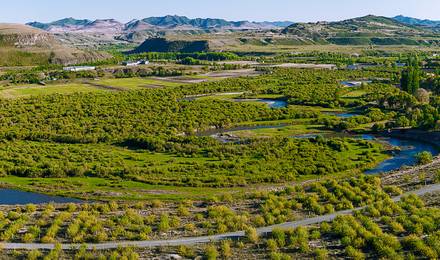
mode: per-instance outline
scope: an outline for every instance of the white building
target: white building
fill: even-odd
[[[97,68],[93,66],[72,66],[70,67],[64,67],[63,70],[66,71],[74,72],[85,71],[89,71],[94,70]]]
[[[122,65],[130,67],[135,66],[141,65],[144,64],[149,64],[149,61],[141,60],[137,60],[139,61],[126,61],[122,62]]]

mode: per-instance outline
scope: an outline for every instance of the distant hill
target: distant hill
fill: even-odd
[[[73,18],[66,18],[53,22],[49,23],[31,22],[27,24],[27,25],[44,30],[51,30],[51,28],[56,27],[61,27],[78,28],[87,24],[91,23],[92,21],[86,19],[82,20],[78,20]]]
[[[288,21],[274,22],[260,22],[238,21],[228,21],[223,19],[203,18],[199,18],[191,19],[184,16],[169,15],[161,17],[150,17],[139,20],[133,20],[125,24],[119,22],[113,19],[91,21],[86,19],[84,20],[79,20],[72,18],[68,18],[49,23],[33,22],[26,24],[31,26],[51,32],[58,33],[92,33],[115,34],[121,34],[137,32],[146,30],[161,31],[165,30],[170,31],[223,30],[249,30],[272,29],[283,28],[293,23]]]
[[[429,40],[424,40],[423,37],[432,38],[433,32],[424,28],[407,25],[395,20],[391,18],[370,15],[357,18],[336,22],[300,23],[294,24],[285,28],[282,33],[317,43],[332,43],[342,45],[367,45],[371,44],[382,45],[398,45],[402,44],[407,45],[430,44]],[[439,40],[433,40],[435,43]]]
[[[440,21],[436,21],[425,19],[420,19],[398,15],[400,16],[393,17],[393,19],[404,24],[411,25],[427,27],[432,28],[440,28]]]
[[[17,24],[0,24],[0,66],[15,66],[38,65],[43,65],[51,63],[60,64],[72,64],[92,61],[109,57],[105,54],[91,51],[84,51],[69,47],[64,45],[55,39],[53,35],[45,31],[29,26]]]

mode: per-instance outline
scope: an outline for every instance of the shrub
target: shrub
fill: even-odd
[[[42,253],[38,250],[31,250],[33,251],[29,251],[29,253],[27,255],[27,259],[30,260],[35,260],[39,259],[42,255]]]
[[[433,156],[430,152],[426,151],[419,153],[415,156],[416,158],[417,164],[422,165],[430,163],[433,161]]]
[[[273,260],[290,260],[293,258],[289,256],[289,255],[281,253],[277,253],[275,252],[270,254],[270,259]]]
[[[272,236],[275,240],[276,241],[278,246],[283,247],[286,245],[286,237],[285,233],[282,229],[278,228],[274,228],[272,232]]]
[[[170,228],[170,224],[169,215],[167,214],[162,214],[160,218],[160,222],[158,228],[159,231],[162,232],[167,232]]]
[[[36,211],[37,210],[37,206],[33,204],[27,204],[26,207],[26,212],[28,213],[32,213]]]
[[[351,258],[357,260],[361,260],[365,259],[365,255],[360,250],[353,248],[355,247],[349,246],[345,248],[345,251],[346,255]]]
[[[224,258],[227,259],[231,257],[232,257],[232,255],[231,242],[227,240],[223,240],[221,244],[221,253]]]
[[[251,242],[253,243],[257,243],[259,239],[259,237],[256,229],[252,227],[248,227],[245,231],[246,238]]]
[[[277,252],[278,250],[278,246],[277,242],[273,239],[269,239],[269,241],[268,239],[266,243],[267,249],[271,252]]]
[[[217,248],[213,245],[208,245],[205,250],[205,256],[207,260],[216,260],[218,256],[218,253]]]
[[[191,248],[187,246],[183,246],[183,245],[179,247],[178,250],[179,255],[181,255],[186,258],[194,258],[195,254],[194,250]]]
[[[315,249],[314,251],[314,255],[316,260],[324,260],[328,259],[328,251],[325,249]]]

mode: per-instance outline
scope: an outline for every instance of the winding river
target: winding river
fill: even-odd
[[[415,155],[426,150],[435,156],[439,155],[440,151],[438,146],[426,142],[395,137],[386,137],[378,135],[363,135],[341,134],[337,134],[337,136],[344,137],[358,138],[365,140],[374,140],[386,143],[398,149],[392,154],[392,157],[384,161],[378,165],[376,167],[365,172],[367,174],[375,174],[384,173],[400,169],[405,166],[412,166],[416,164]],[[199,136],[211,136],[222,142],[238,141],[239,137],[234,137],[233,132],[238,131],[277,128],[282,128],[288,125],[285,124],[281,124],[277,125],[263,125],[238,127],[227,129],[214,129],[200,133]],[[269,103],[276,100],[252,99],[254,100],[243,100],[246,101],[257,101],[269,104],[273,108],[281,108],[287,106],[287,102],[281,101],[278,103]],[[328,134],[319,134],[311,133],[292,136],[292,138],[305,139],[314,138],[320,135],[330,137],[336,135]],[[325,114],[333,115],[340,118],[349,118],[359,115],[355,113],[326,112]]]
[[[405,166],[412,166],[416,164],[415,156],[420,152],[427,151],[435,156],[439,155],[439,150],[436,145],[420,141],[393,137],[387,137],[371,135],[338,134],[337,137],[346,137],[367,140],[374,140],[386,143],[398,149],[392,153],[392,157],[384,161],[378,165],[376,167],[365,172],[367,174],[375,174],[384,173],[400,169]],[[201,133],[200,136],[211,136],[224,143],[238,141],[239,137],[234,137],[233,132],[237,131],[246,130],[268,129],[273,128],[282,128],[287,125],[259,125],[261,126],[244,127],[240,127],[228,129],[219,129],[211,130]],[[290,138],[305,139],[315,138],[318,136],[326,136],[331,138],[335,134],[320,134],[312,133],[310,134],[303,134],[292,136]]]

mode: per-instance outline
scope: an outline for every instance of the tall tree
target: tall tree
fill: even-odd
[[[417,56],[413,56],[415,57],[410,57],[408,60],[407,69],[403,70],[401,76],[401,89],[411,94],[415,94],[420,87],[420,70],[418,58]]]

